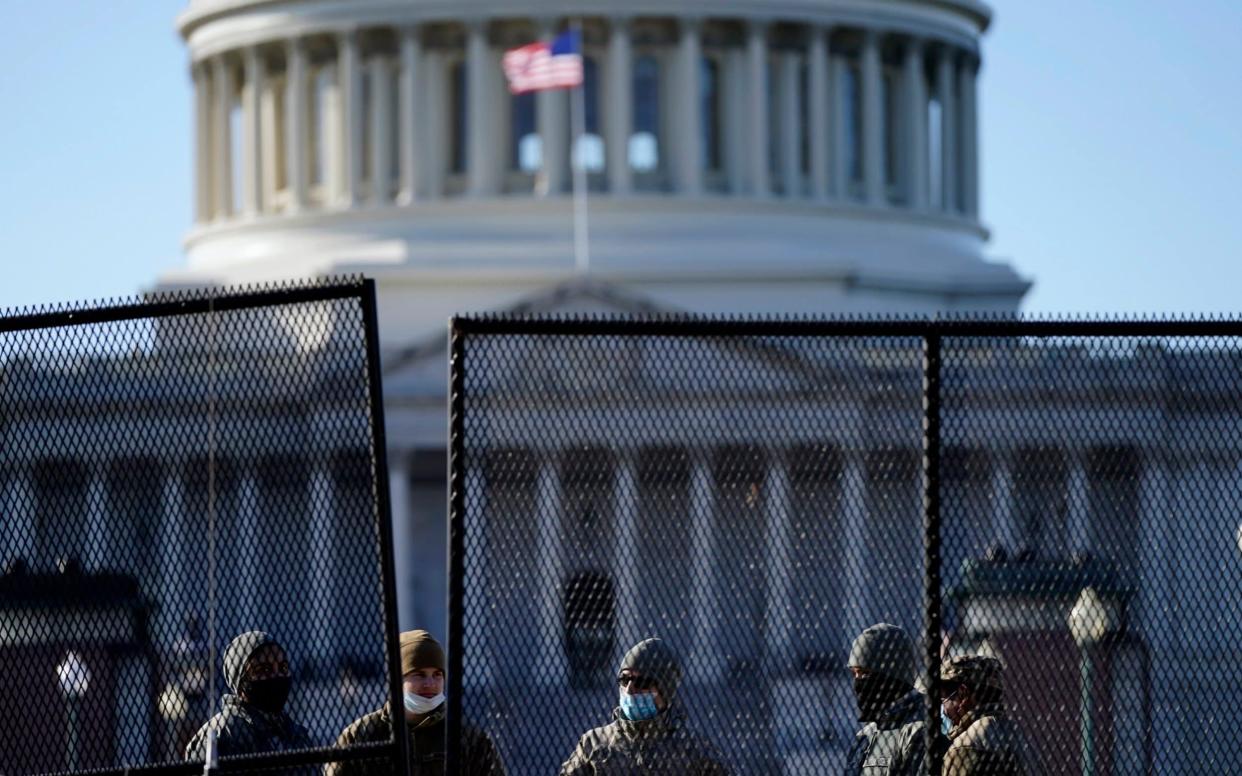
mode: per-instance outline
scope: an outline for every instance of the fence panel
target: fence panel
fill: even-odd
[[[916,638],[922,629],[921,406],[921,340],[912,337],[668,336],[619,334],[467,336],[462,346],[464,553],[462,566],[463,719],[488,728],[513,773],[551,773],[570,756],[583,732],[608,723],[618,702],[618,669],[627,650],[648,637],[659,637],[674,648],[682,664],[674,705],[692,730],[740,773],[839,772],[856,728],[850,677],[843,670],[851,642],[865,626],[884,621],[900,624]],[[910,654],[909,681],[918,670]]]
[[[330,747],[349,721],[385,702],[399,686],[388,663],[395,635],[382,427],[376,371],[373,287],[366,282],[237,294],[187,294],[135,304],[0,318],[0,526],[0,619],[0,774],[20,774],[161,766],[167,772],[201,772],[207,719],[224,709],[233,721],[219,737],[220,755]],[[321,762],[362,753],[305,752],[266,760],[266,765]],[[279,648],[256,636],[227,655],[232,639],[256,629],[270,635]],[[388,758],[393,746],[383,742],[373,755]]]
[[[459,319],[454,328],[450,632],[450,725],[480,724],[497,740],[512,774],[554,773],[587,731],[613,721],[627,649],[649,636],[664,639],[680,658],[681,677],[672,706],[704,748],[737,773],[841,773],[863,718],[848,663],[851,643],[870,624],[901,625],[914,641],[901,681],[929,694],[915,705],[950,773],[983,716],[1007,748],[1044,773],[1183,774],[1242,771],[1239,694],[1242,539],[1237,496],[1242,465],[1242,363],[1237,322],[948,321],[838,322]],[[922,656],[997,658],[949,665],[951,680],[927,686]],[[950,720],[932,712],[943,697]]]

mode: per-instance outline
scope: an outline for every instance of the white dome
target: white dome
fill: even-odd
[[[654,2],[581,0],[586,82],[583,104],[588,164],[590,273],[672,309],[789,313],[1015,310],[1030,284],[1007,267],[984,259],[986,231],[979,221],[975,88],[980,36],[991,19],[988,7],[972,0],[695,0]],[[193,0],[177,21],[190,49],[197,95],[197,223],[187,238],[188,267],[164,279],[167,284],[232,283],[362,270],[402,289],[412,303],[395,319],[408,331],[442,324],[414,313],[420,294],[449,295],[457,309],[480,309],[577,275],[572,234],[569,95],[562,91],[515,97],[506,91],[500,60],[504,51],[551,34],[565,23],[563,2]]]

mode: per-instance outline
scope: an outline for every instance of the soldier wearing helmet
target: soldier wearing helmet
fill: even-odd
[[[946,776],[1031,776],[1039,772],[1035,760],[1015,724],[1006,714],[1003,702],[1002,666],[999,660],[987,656],[964,655],[951,658],[942,664],[938,686],[944,714],[951,726],[948,733],[950,744],[944,758],[942,772]]]
[[[916,666],[914,645],[906,631],[897,625],[882,623],[866,628],[854,641],[848,658],[861,727],[847,756],[845,776],[879,775],[898,776],[922,775],[925,756],[925,720],[926,696],[914,686]]]

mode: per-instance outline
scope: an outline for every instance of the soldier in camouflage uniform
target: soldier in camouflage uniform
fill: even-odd
[[[1003,703],[1002,665],[996,658],[981,656],[965,655],[949,659],[942,664],[939,685],[944,713],[953,725],[948,734],[950,745],[944,758],[942,773],[946,776],[1031,776],[1039,771],[1037,763],[1013,721],[1007,717]]]
[[[916,670],[913,642],[905,631],[897,625],[882,623],[866,628],[853,643],[848,661],[862,725],[847,756],[845,776],[922,775],[925,754],[924,735],[927,703],[926,696],[913,686]]]
[[[187,745],[184,759],[202,761],[207,755],[207,740],[211,731],[215,731],[218,756],[239,755],[307,748],[311,743],[307,730],[282,711],[291,688],[291,671],[285,651],[273,637],[263,631],[250,631],[237,636],[228,646],[223,657],[224,677],[230,692],[222,697],[222,710],[203,725]]]
[[[441,645],[425,630],[402,632],[400,639],[404,692],[403,726],[407,736],[411,776],[442,776],[445,772],[446,731],[443,690],[445,674],[445,657]],[[463,776],[504,776],[504,768],[494,743],[486,734],[471,725],[462,723],[461,763],[457,772]],[[358,719],[342,732],[335,744],[340,747],[369,742],[385,742],[391,739],[391,712],[387,705]],[[325,776],[391,776],[394,771],[385,760],[355,760],[330,764],[325,767]]]
[[[591,730],[582,736],[575,750],[561,768],[561,776],[626,776],[641,774],[659,774],[669,776],[726,776],[730,773],[710,743],[687,728],[684,717],[676,703],[676,694],[680,678],[680,664],[672,648],[659,639],[647,639],[632,648],[623,658],[619,673],[619,706],[614,710],[612,723]]]

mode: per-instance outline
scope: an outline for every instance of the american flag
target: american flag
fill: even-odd
[[[579,35],[571,29],[550,42],[539,42],[508,51],[504,56],[502,63],[511,94],[519,94],[536,91],[577,87],[583,83],[583,65]]]

